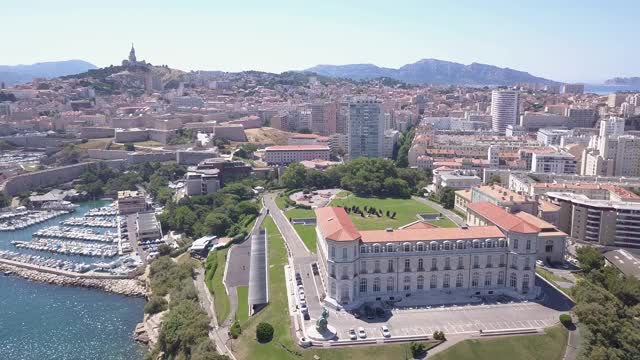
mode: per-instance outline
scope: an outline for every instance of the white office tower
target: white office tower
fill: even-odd
[[[384,131],[384,117],[382,103],[378,98],[362,96],[364,97],[354,97],[349,104],[349,124],[348,128],[349,148],[349,155],[351,159],[362,157],[383,157]]]
[[[518,92],[509,90],[494,90],[492,93],[491,109],[492,123],[492,130],[501,133],[505,133],[507,126],[516,124],[518,113]]]
[[[599,133],[600,137],[613,136],[618,136],[624,134],[625,120],[624,118],[612,117],[610,118],[601,120]]]

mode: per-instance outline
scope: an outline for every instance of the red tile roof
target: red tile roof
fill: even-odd
[[[323,207],[315,210],[318,226],[322,235],[328,240],[341,241],[352,241],[360,238],[360,234],[351,220],[349,216],[343,208],[329,207]]]
[[[541,232],[539,228],[508,212],[495,204],[487,202],[481,202],[477,203],[471,203],[467,205],[467,209],[474,212],[488,221],[505,230],[522,233],[536,233]]]
[[[324,151],[328,151],[329,147],[325,145],[282,145],[278,146],[270,146],[265,149],[267,151]]]
[[[436,241],[453,240],[462,240],[488,238],[495,238],[504,237],[504,233],[496,226],[483,226],[479,227],[457,228],[441,228],[419,229],[400,229],[392,231],[379,230],[365,231],[361,231],[362,242],[369,243],[376,242],[380,243],[389,242]]]

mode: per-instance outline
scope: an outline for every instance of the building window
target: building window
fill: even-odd
[[[394,290],[394,281],[393,277],[388,277],[387,280],[387,292],[393,292]]]
[[[331,264],[330,273],[330,277],[335,278],[335,265],[333,264]]]
[[[447,257],[445,259],[445,265],[444,270],[448,270],[452,269],[450,267],[450,259],[451,258]]]
[[[451,243],[447,241],[445,242],[444,243],[444,249],[447,250],[451,250]]]
[[[492,284],[492,276],[491,272],[487,272],[485,275],[485,279],[484,286],[486,287],[490,287]]]
[[[436,242],[431,242],[430,247],[432,251],[436,251],[438,246]]]
[[[529,257],[525,257],[524,270],[530,270],[530,259]]]
[[[380,267],[380,262],[379,260],[375,260],[374,265],[374,271],[375,273],[379,273],[381,272]]]
[[[545,246],[545,252],[549,253],[553,252],[553,241],[551,240],[547,240]]]
[[[502,267],[504,267],[506,265],[505,260],[505,256],[506,255],[502,254],[500,256],[500,262],[499,266]]]
[[[463,263],[463,256],[458,256],[458,262],[457,267],[458,269],[462,269],[464,268]]]
[[[380,253],[380,245],[378,244],[374,244],[373,247],[374,253]]]
[[[343,248],[342,254],[342,258],[343,260],[347,260],[348,256],[347,251],[348,253],[348,249],[347,248]]]
[[[361,278],[360,281],[360,288],[359,286],[360,293],[366,293],[367,291],[367,287],[368,287],[367,283],[367,279],[365,278]]]
[[[405,275],[403,284],[404,282],[403,288],[405,291],[409,291],[411,287],[411,280],[409,276],[406,276]]]
[[[511,273],[510,278],[510,287],[515,288],[517,288],[517,278],[515,273]]]
[[[409,272],[411,271],[410,266],[410,259],[405,259],[404,262],[404,272]]]
[[[391,244],[387,244],[386,249],[387,252],[393,252],[393,245]]]
[[[333,246],[331,246],[331,258],[334,259],[335,257],[335,247]]]
[[[513,248],[517,250],[518,248],[518,239],[516,238],[517,239],[513,239]]]
[[[430,284],[430,288],[433,289],[437,287],[437,277],[434,273],[432,276],[431,274]]]
[[[335,298],[336,294],[336,286],[335,282],[333,282],[331,283],[330,296],[333,298]]]
[[[474,272],[472,276],[472,287],[476,288],[477,286],[478,288],[479,280],[479,274],[476,272]]]
[[[464,249],[465,246],[463,241],[458,241],[456,245],[457,245],[457,249]]]
[[[367,264],[365,260],[363,260],[361,261],[360,270],[360,274],[367,274]]]
[[[388,270],[386,271],[391,272],[395,271],[394,270],[394,264],[393,260],[388,260]]]
[[[529,275],[527,274],[526,273],[523,277],[522,288],[522,292],[525,294],[529,292]]]
[[[526,250],[531,250],[531,240],[527,240],[526,243]]]
[[[480,247],[480,243],[479,240],[473,240],[473,248],[478,248]]]
[[[417,278],[417,290],[423,290],[424,288],[424,276],[420,275]]]
[[[475,255],[477,256],[474,256],[473,261],[473,268],[475,269],[479,268],[479,256]]]
[[[498,275],[498,285],[504,285],[504,272],[502,271],[500,271]]]
[[[422,243],[418,243],[417,246],[417,251],[421,252],[424,251],[424,244]]]
[[[432,271],[437,271],[437,260],[436,258],[432,258],[431,272]]]
[[[450,276],[449,274],[445,274],[443,280],[443,288],[449,288],[450,286]]]
[[[419,272],[425,271],[424,268],[423,259],[421,258],[419,259],[418,260],[418,267],[417,271],[421,271]]]
[[[463,285],[463,275],[462,273],[458,273],[456,276],[456,288],[461,288]]]
[[[349,279],[348,270],[348,266],[343,266],[342,269],[342,279]]]
[[[360,246],[360,253],[366,253],[366,246]]]
[[[488,255],[487,257],[487,261],[486,266],[487,268],[491,268],[492,266],[492,255]]]
[[[375,277],[373,284],[373,292],[380,292],[381,288],[381,282],[380,278]]]
[[[407,243],[406,242],[403,246],[405,252],[410,252],[411,250],[411,245]]]

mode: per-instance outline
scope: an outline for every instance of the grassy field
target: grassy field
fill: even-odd
[[[313,360],[315,355],[319,356],[321,360],[366,360],[371,359],[375,360],[390,359],[396,360],[411,359],[411,354],[408,343],[404,344],[398,344],[378,346],[366,346],[348,347],[329,349],[311,349],[304,351],[302,358],[306,360]],[[427,342],[427,350],[438,344],[433,342]]]
[[[248,286],[240,286],[236,288],[237,292],[238,302],[238,308],[237,317],[240,323],[243,324],[247,321],[249,317],[248,308]]]
[[[104,149],[107,144],[113,140],[113,138],[101,138],[99,139],[90,139],[85,143],[81,143],[77,144],[77,147],[81,149],[87,150],[88,149]]]
[[[428,221],[430,223],[436,226],[441,227],[457,227],[457,226],[453,221],[448,218],[443,216],[440,220],[436,220]]]
[[[316,252],[316,237],[315,226],[309,225],[305,225],[295,224],[297,225],[292,225],[309,250],[314,253]]]
[[[267,217],[263,223],[268,233],[269,279],[269,304],[255,316],[242,325],[243,332],[240,338],[233,343],[233,348],[239,359],[254,359],[269,360],[296,359],[299,358],[291,353],[300,351],[293,341],[290,331],[291,320],[288,313],[287,292],[283,267],[287,262],[287,253],[283,239],[271,217]],[[258,343],[255,338],[256,325],[261,322],[269,322],[274,328],[274,335],[271,342],[264,344]]]
[[[567,342],[568,331],[563,327],[559,325],[546,330],[546,335],[518,336],[499,339],[475,340],[467,340],[455,345],[448,349],[429,358],[437,360],[476,360],[513,359],[548,360],[559,360],[563,358]]]
[[[344,207],[359,206],[361,210],[366,206],[372,206],[383,211],[383,217],[378,217],[374,215],[367,217],[362,217],[358,214],[352,213],[350,215],[357,229],[362,230],[382,230],[389,227],[396,228],[418,220],[415,214],[424,213],[437,213],[437,211],[426,205],[411,199],[377,198],[364,198],[353,195],[343,198],[337,198],[332,201],[330,205]],[[398,213],[394,219],[386,216],[387,211]]]
[[[560,276],[556,275],[550,271],[543,268],[537,267],[536,268],[536,273],[548,281],[555,285],[558,289],[562,291],[568,295],[571,296],[571,294],[570,289],[566,288],[563,287],[558,285],[557,282],[560,282],[571,283],[571,281]]]
[[[316,218],[314,210],[310,209],[307,209],[295,208],[285,212],[285,216],[287,216],[287,218]]]
[[[155,147],[159,147],[163,146],[163,144],[157,141],[153,140],[149,140],[145,141],[132,143],[137,146]]]
[[[226,260],[226,256],[228,252],[229,248],[214,251],[217,257],[217,267],[210,284],[207,284],[214,298],[214,302],[216,314],[219,323],[223,323],[228,317],[230,310],[229,300],[224,287],[223,282],[224,271]]]

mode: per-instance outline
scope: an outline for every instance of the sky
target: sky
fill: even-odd
[[[508,1],[436,0],[314,0],[201,0],[164,1],[132,0],[87,1],[69,0],[2,0],[0,6],[0,23],[4,35],[0,51],[0,64],[10,65],[81,58],[98,66],[118,64],[126,57],[133,41],[139,59],[183,70],[214,70],[231,71],[254,70],[274,72],[305,69],[318,64],[338,64],[369,63],[394,68],[426,58],[432,58],[469,64],[475,62],[511,68],[558,81],[596,83],[615,76],[640,76],[640,47],[637,42],[640,31],[640,0],[622,0],[611,2],[584,0],[514,0]]]

